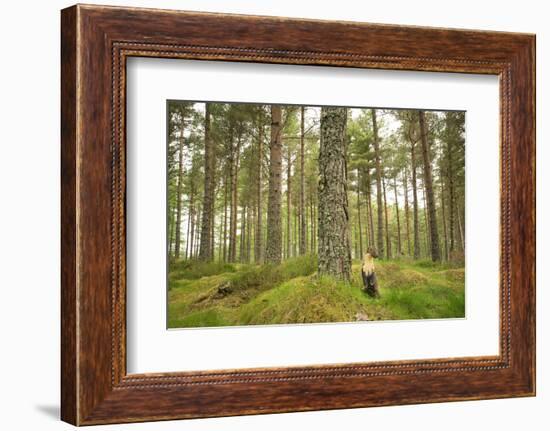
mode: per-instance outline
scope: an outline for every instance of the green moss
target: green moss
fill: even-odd
[[[198,260],[180,260],[176,261],[169,262],[169,282],[182,279],[193,280],[208,276],[229,272],[234,272],[236,269],[234,265],[220,262],[206,262]]]
[[[419,260],[414,263],[414,265],[420,268],[432,269],[435,268],[439,267],[441,264],[431,261],[433,260],[429,260],[425,259],[427,260]]]
[[[380,282],[381,287],[396,288],[405,286],[409,288],[414,287],[426,285],[428,282],[428,277],[422,273],[414,269],[404,268],[404,269],[396,271],[390,274],[387,274],[385,278],[386,280],[382,279],[381,284]],[[386,283],[383,282],[387,280]]]
[[[248,289],[267,290],[287,280],[306,275],[313,274],[317,268],[317,261],[315,256],[311,255],[306,255],[287,260],[279,265],[267,264],[260,266],[250,266],[236,273],[229,278],[230,286],[234,291],[240,291]]]
[[[244,306],[239,314],[239,320],[245,324],[302,323],[331,322],[345,322],[355,320],[354,314],[361,309],[361,305],[352,294],[353,287],[349,284],[339,282],[329,277],[308,276],[295,278],[261,294]]]
[[[435,285],[430,285],[421,290],[417,289],[408,289],[404,288],[390,289],[382,294],[381,304],[385,307],[392,310],[400,320],[411,319],[438,318],[449,318],[464,317],[464,296],[456,294],[447,288]]]
[[[223,313],[216,309],[207,309],[209,310],[200,311],[187,314],[180,318],[177,317],[169,318],[168,327],[172,328],[195,327],[214,327],[225,326],[229,324],[227,320],[224,319]]]
[[[169,293],[169,327],[198,327],[242,325],[290,324],[332,322],[348,322],[360,320],[393,320],[464,317],[464,268],[452,268],[426,261],[416,262],[404,259],[397,261],[376,261],[376,271],[380,287],[381,298],[374,299],[363,293],[359,261],[354,262],[351,282],[345,283],[328,276],[318,277],[316,273],[317,263],[315,256],[303,256],[287,260],[280,265],[233,265],[218,267],[219,273],[206,266],[201,267],[202,273],[209,274],[196,279],[179,277],[177,272],[169,275],[173,289]],[[228,291],[220,292],[220,286],[229,287]],[[200,272],[196,268],[190,273],[195,275]]]
[[[441,275],[450,281],[454,281],[463,282],[465,281],[465,273],[464,268],[460,268],[458,269],[452,269],[446,270],[441,272]]]

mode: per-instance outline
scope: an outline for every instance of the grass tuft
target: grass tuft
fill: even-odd
[[[194,260],[183,260],[173,261],[169,263],[169,280],[177,280],[182,279],[193,280],[208,276],[229,272],[235,272],[236,269],[234,265],[228,263],[216,262],[206,262],[192,259]]]
[[[290,259],[279,265],[206,264],[197,262],[187,263],[177,262],[171,266],[169,300],[169,327],[200,327],[244,325],[289,324],[331,322],[347,322],[371,320],[395,320],[464,317],[465,308],[464,287],[464,268],[453,268],[428,261],[414,261],[407,259],[388,261],[382,260],[375,262],[381,297],[374,299],[363,293],[360,272],[360,262],[354,262],[351,282],[342,282],[328,276],[317,277],[317,259],[313,254]]]

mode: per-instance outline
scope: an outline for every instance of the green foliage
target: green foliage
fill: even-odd
[[[436,226],[444,261],[464,265],[465,125],[465,113],[458,111],[424,111],[432,180],[431,190],[427,191],[420,138],[419,111],[406,109],[348,108],[346,132],[348,140],[347,151],[349,215],[353,257],[358,258],[368,243],[375,243],[382,236],[391,259],[414,255],[415,241],[418,246],[418,256],[431,257],[430,226]],[[270,147],[270,105],[210,102],[210,136],[216,158],[214,207],[210,216],[214,221],[212,233],[215,258],[250,263],[258,260],[254,254],[258,211],[264,222],[259,228],[265,238],[266,231],[265,214],[268,199]],[[169,250],[174,256],[177,219],[181,234],[179,256],[196,257],[198,233],[201,229],[204,192],[205,102],[169,101],[167,110],[168,142],[167,146]],[[303,191],[302,195],[301,146],[301,106],[284,105],[282,124],[283,157],[281,217],[283,221],[283,246],[290,237],[290,247],[285,247],[283,258],[296,255],[299,247],[299,213],[306,214],[307,252],[315,252],[316,212],[318,205],[320,122],[321,107],[304,106],[303,155]],[[376,115],[381,178],[385,192],[383,198],[379,201],[373,123],[374,111]],[[425,206],[429,195],[433,195],[436,209],[431,221]],[[227,257],[227,242],[238,243],[236,256]],[[379,202],[384,215],[381,229],[375,215],[379,212]],[[237,231],[226,232],[233,219],[236,212]],[[413,196],[413,165],[416,196]],[[415,230],[418,237],[416,242],[413,238]],[[252,230],[243,229],[250,224]],[[244,238],[246,246],[240,247]]]

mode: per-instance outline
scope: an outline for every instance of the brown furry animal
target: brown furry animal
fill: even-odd
[[[364,255],[361,269],[362,275],[363,285],[364,285],[363,289],[369,296],[374,297],[379,297],[378,285],[375,272],[374,260],[377,256],[376,252],[373,248],[369,247],[366,254]]]

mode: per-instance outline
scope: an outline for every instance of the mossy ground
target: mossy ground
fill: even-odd
[[[348,283],[339,282],[331,277],[318,277],[316,273],[317,264],[315,256],[304,256],[287,260],[280,265],[255,265],[208,263],[193,261],[171,262],[169,271],[168,328],[335,322],[348,322],[360,320],[394,320],[465,317],[464,268],[451,267],[426,261],[396,260],[375,262],[380,291],[380,298],[371,298],[361,290],[360,262],[354,262],[352,281]]]

